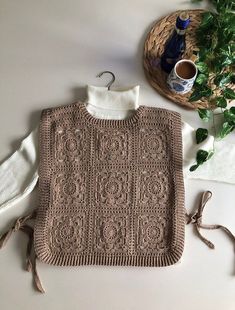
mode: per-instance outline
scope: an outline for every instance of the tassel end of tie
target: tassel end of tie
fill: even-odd
[[[208,240],[207,239],[207,243],[206,243],[209,248],[211,249],[215,249],[215,245],[211,242]]]
[[[42,285],[40,280],[39,279],[35,279],[35,286],[38,291],[43,294],[45,293],[45,291]],[[37,280],[37,284],[36,282]]]

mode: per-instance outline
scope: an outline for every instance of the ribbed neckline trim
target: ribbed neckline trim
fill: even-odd
[[[94,116],[87,110],[86,106],[86,102],[81,101],[78,106],[80,107],[80,110],[83,115],[83,116],[88,122],[92,124],[107,125],[111,125],[115,127],[116,125],[118,126],[135,124],[139,119],[143,113],[144,109],[144,107],[143,105],[139,105],[137,109],[133,110],[134,112],[131,116],[125,119],[104,119],[98,118]]]

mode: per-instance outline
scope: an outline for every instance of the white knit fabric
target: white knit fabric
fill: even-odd
[[[139,105],[138,103],[139,95],[139,85],[135,86],[126,90],[115,90],[117,91],[110,90],[106,87],[99,87],[88,85],[87,88],[87,109],[90,114],[97,118],[110,119],[124,119],[130,117],[133,112],[134,114]]]
[[[36,184],[38,179],[38,126],[22,141],[20,148],[13,153],[7,160],[0,165],[0,212],[17,203],[32,191]],[[233,164],[235,160],[235,144],[225,142],[215,143],[216,151],[215,155],[207,162],[193,172],[189,172],[189,167],[195,163],[195,155],[198,149],[210,150],[213,146],[214,137],[210,136],[200,145],[196,145],[195,140],[195,130],[183,121],[182,127],[184,166],[184,174],[185,178],[194,178],[232,183],[235,184],[235,170]],[[138,85],[125,90],[110,90],[106,87],[87,86],[87,101],[86,108],[94,117],[108,119],[124,119],[129,117],[139,106],[138,100],[139,96],[139,87]]]
[[[0,165],[0,211],[5,210],[9,207],[15,205],[19,201],[28,195],[34,188],[37,182],[38,178],[38,127],[36,127],[26,138],[22,140],[20,147],[5,161]]]

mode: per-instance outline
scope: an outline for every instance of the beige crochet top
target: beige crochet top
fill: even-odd
[[[182,169],[181,119],[179,113],[159,108],[141,106],[127,119],[104,119],[96,118],[88,111],[84,102],[76,102],[66,106],[46,109],[41,112],[39,146],[40,153],[39,168],[39,207],[33,212],[17,219],[11,228],[0,236],[0,249],[6,244],[13,232],[22,231],[29,237],[26,255],[26,269],[32,272],[35,286],[39,292],[45,292],[39,277],[36,266],[37,258],[44,262],[59,265],[89,265],[167,266],[176,263],[182,255],[184,244],[184,234],[185,224],[192,223],[198,236],[212,250],[215,245],[201,234],[200,229],[222,229],[235,244],[235,237],[229,229],[219,224],[203,224],[202,217],[204,207],[213,194],[207,190],[202,195],[198,209],[189,215],[184,208],[184,187]],[[28,222],[35,219],[35,229]]]
[[[70,105],[43,110],[41,114],[39,148],[40,152],[39,169],[39,206],[35,226],[34,246],[37,257],[41,260],[50,264],[63,265],[102,264],[109,265],[164,266],[176,263],[182,255],[184,244],[185,213],[184,206],[184,187],[182,169],[181,119],[179,113],[159,108],[140,106],[130,118],[118,120],[110,119],[98,119],[91,115],[83,102],[77,102]]]

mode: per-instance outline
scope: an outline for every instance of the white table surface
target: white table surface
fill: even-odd
[[[0,119],[0,162],[4,161],[20,144],[21,140],[34,128],[39,119],[41,109],[48,107],[68,104],[76,100],[85,98],[85,85],[90,84],[102,86],[109,80],[109,76],[99,79],[95,77],[101,70],[111,70],[117,75],[114,87],[140,85],[140,104],[159,107],[164,107],[181,112],[184,119],[194,126],[199,126],[200,122],[195,112],[185,110],[158,95],[146,80],[142,67],[142,58],[143,44],[147,34],[156,19],[178,9],[198,8],[186,0],[170,0],[166,1],[154,0],[85,1],[73,0],[10,0],[0,0],[0,73],[0,98],[1,102]],[[14,234],[4,249],[0,250],[0,309],[5,310],[19,309],[30,310],[48,309],[113,310],[197,309],[218,310],[223,309],[230,310],[235,309],[235,263],[233,247],[229,239],[220,231],[204,231],[205,235],[216,244],[216,250],[211,250],[194,235],[192,225],[186,227],[185,249],[180,263],[172,267],[158,268],[91,266],[71,267],[56,267],[39,262],[38,269],[47,293],[43,295],[33,290],[31,274],[23,270],[26,246],[26,239],[22,233]],[[186,208],[191,211],[196,205],[201,191],[210,189],[214,194],[204,214],[204,221],[208,223],[220,223],[226,225],[235,232],[235,222],[234,185],[205,181],[185,180]],[[35,207],[38,192],[36,188],[31,195],[0,216],[0,232],[4,231],[12,220]]]

